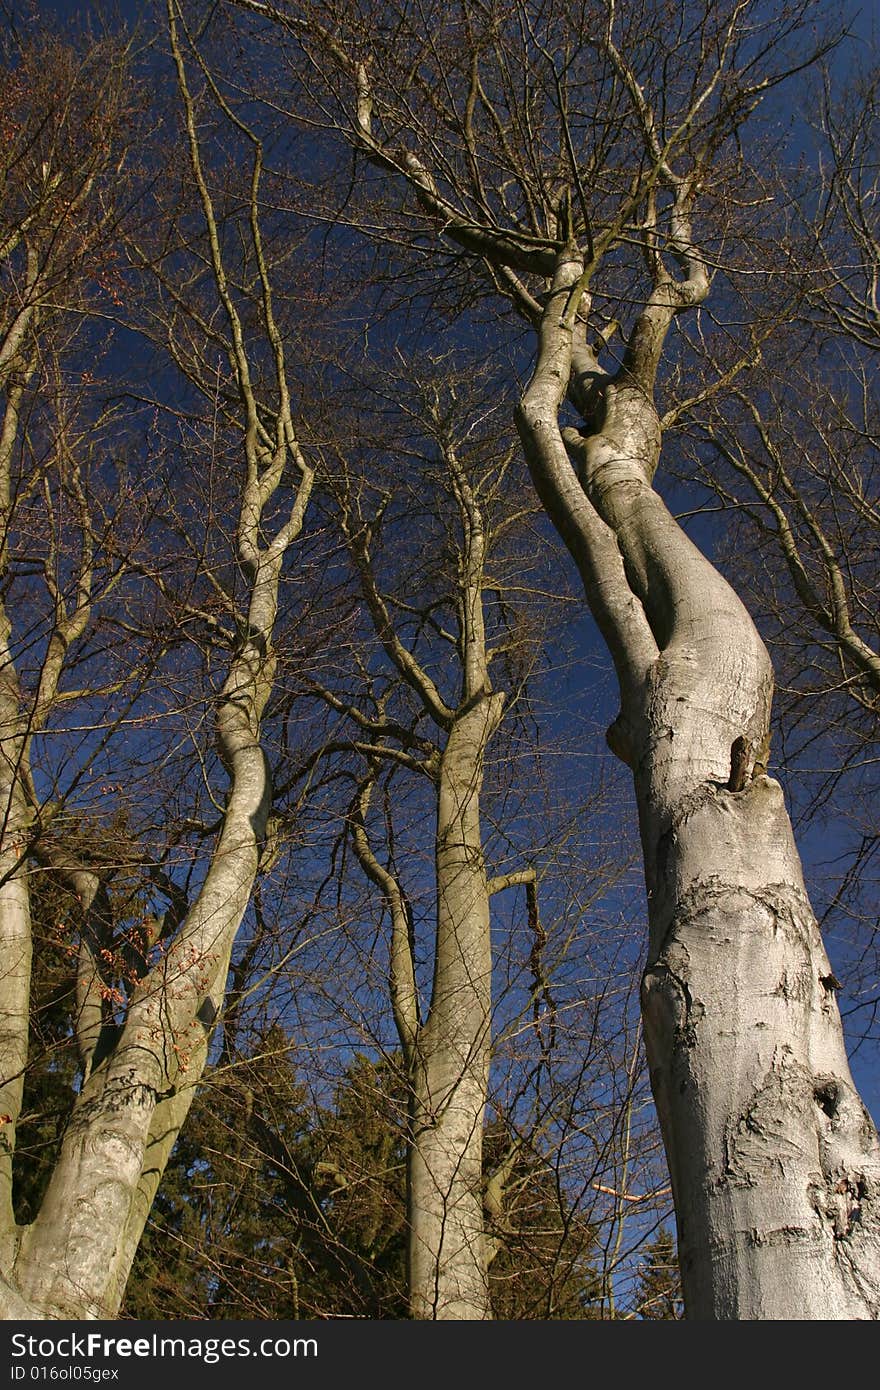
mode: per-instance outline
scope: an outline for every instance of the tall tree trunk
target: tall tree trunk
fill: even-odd
[[[353,844],[364,871],[382,892],[391,911],[390,993],[408,1080],[410,1132],[407,1152],[408,1236],[407,1263],[409,1307],[414,1319],[479,1320],[491,1318],[483,1193],[482,1143],[491,1051],[492,967],[490,924],[490,893],[481,840],[480,807],[486,750],[501,721],[506,696],[492,689],[482,599],[487,536],[479,494],[436,418],[432,416],[461,528],[457,588],[460,701],[447,705],[428,674],[397,636],[375,580],[369,549],[369,531],[352,529],[350,503],[342,516],[369,611],[386,652],[443,736],[426,762],[411,764],[430,776],[436,796],[435,869],[436,914],[431,999],[426,1019],[421,1018],[408,906],[398,878],[378,861],[367,839],[365,817],[378,762],[361,790],[359,810],[352,822]],[[499,887],[523,878],[509,875]]]
[[[85,1319],[115,1316],[158,1182],[205,1064],[210,1033],[223,1002],[231,953],[257,874],[273,791],[262,739],[262,720],[275,675],[273,643],[282,567],[300,531],[314,478],[294,429],[283,337],[275,321],[270,276],[260,228],[261,144],[253,140],[246,217],[253,277],[245,318],[247,333],[263,340],[251,350],[222,252],[224,244],[202,159],[198,118],[178,33],[178,7],[168,0],[168,32],[177,73],[191,174],[203,215],[207,253],[220,314],[211,316],[211,340],[225,332],[228,360],[237,391],[243,469],[235,523],[237,560],[242,578],[242,606],[229,605],[230,631],[212,613],[189,610],[223,644],[225,677],[215,705],[217,746],[229,780],[219,835],[199,877],[200,889],[182,924],[133,989],[106,1056],[95,1051],[109,1007],[100,961],[112,942],[113,921],[98,874],[69,870],[87,913],[94,908],[80,955],[76,1018],[72,1019],[83,1063],[81,1083],[39,1211],[28,1227],[16,1228],[10,1191],[15,1120],[21,1103],[29,1025],[30,923],[25,858],[45,852],[30,764],[31,743],[50,718],[68,651],[87,628],[93,600],[95,539],[108,522],[94,523],[76,449],[65,436],[65,418],[57,411],[58,456],[39,467],[58,471],[79,522],[79,561],[59,561],[52,523],[43,571],[51,612],[38,687],[23,711],[12,658],[11,617],[32,646],[27,589],[21,621],[8,600],[0,615],[0,938],[5,952],[0,992],[0,1316]],[[43,306],[56,306],[57,289],[86,257],[96,207],[102,206],[95,180],[111,148],[102,134],[94,158],[57,171],[44,161],[42,192],[33,196],[55,217],[52,193],[69,173],[74,191],[59,197],[60,221],[43,227],[35,210],[3,244],[6,257],[22,238],[25,293],[0,342],[0,387],[6,396],[0,436],[0,573],[7,588],[13,480],[23,394],[53,338],[41,339]],[[200,355],[179,354],[171,354],[209,401],[220,391],[217,368],[200,380]],[[86,136],[75,129],[49,142],[62,158],[80,147]],[[111,200],[95,226],[117,229],[118,212]],[[75,228],[76,256],[64,251],[67,226]],[[257,398],[250,352],[261,363]],[[74,94],[60,110],[82,111]],[[23,498],[41,480],[24,479]],[[160,573],[154,575],[161,593],[170,598]],[[220,103],[240,134],[245,127]],[[86,112],[108,107],[103,98]],[[235,518],[222,514],[223,531]]]
[[[370,12],[350,40],[307,11],[283,22],[308,52],[310,79],[317,50],[350,88],[335,123],[349,145],[407,187],[448,248],[459,248],[539,334],[538,359],[516,416],[536,490],[580,569],[591,610],[612,654],[620,686],[621,710],[608,741],[634,771],[652,927],[644,988],[647,1048],[676,1193],[687,1309],[695,1317],[875,1317],[880,1307],[880,1159],[876,1132],[854,1089],[845,1058],[834,984],[809,905],[780,787],[765,771],[772,682],[768,655],[738,598],[678,527],[651,486],[661,444],[653,387],[674,316],[701,305],[710,291],[710,263],[693,239],[693,212],[705,189],[714,265],[724,264],[744,201],[742,126],[767,93],[829,54],[829,36],[805,40],[812,7],[804,0],[757,36],[754,7],[703,4],[691,39],[658,40],[646,59],[642,34],[657,8],[605,5],[599,14],[528,5],[511,19],[465,5],[467,60],[450,65],[442,46],[432,55],[400,6],[394,46],[370,31]],[[591,292],[606,262],[612,271],[600,291],[605,312],[626,314],[642,296],[634,323],[591,323],[599,348],[587,348]],[[708,396],[753,363],[762,330],[756,326],[742,354],[705,387]],[[567,395],[584,428],[561,433],[559,411]],[[623,359],[604,371],[597,358],[620,333]],[[719,216],[719,181],[731,178],[730,215]],[[430,97],[415,115],[413,76]],[[529,120],[519,121],[525,90],[532,96]],[[237,0],[240,7],[270,14],[254,0]],[[509,74],[528,74],[527,87],[516,87]]]
[[[259,739],[259,722],[271,685],[273,656],[249,642],[232,664],[218,710],[218,737],[232,779],[223,826],[202,890],[173,946],[136,988],[119,1041],[110,1056],[92,1070],[78,1095],[39,1214],[22,1233],[12,1272],[15,1288],[45,1318],[105,1318],[116,1316],[148,1209],[142,1188],[152,1196],[160,1176],[145,1175],[147,1153],[167,1159],[178,1129],[158,1135],[155,1122],[181,1124],[205,1061],[207,1035],[222,1004],[232,946],[250,896],[271,799],[271,785]],[[274,619],[274,600],[263,617],[267,639]]]
[[[481,842],[479,807],[485,749],[501,717],[503,695],[480,694],[454,722],[443,754],[439,776],[436,850],[437,926],[434,980],[430,1013],[415,1042],[413,1073],[414,1104],[408,1187],[410,1307],[414,1318],[484,1320],[491,1316],[482,1191],[482,1142],[491,1045],[491,956],[489,895]]]
[[[27,1058],[32,952],[30,905],[24,861],[30,826],[30,815],[22,785],[21,770],[24,747],[19,686],[9,647],[10,623],[0,605],[0,941],[3,963],[0,985],[0,1269],[9,1270],[18,1243],[13,1211],[13,1160],[16,1125],[20,1115]]]
[[[580,567],[589,600],[614,656],[621,689],[621,713],[609,731],[609,743],[633,770],[648,895],[650,937],[642,993],[648,1063],[673,1185],[687,1316],[727,1319],[866,1319],[880,1316],[880,1148],[874,1126],[853,1085],[845,1053],[834,979],[809,902],[781,788],[765,767],[773,674],[765,647],[739,598],[678,526],[651,485],[662,434],[652,400],[653,375],[673,304],[657,292],[633,333],[623,371],[606,382],[598,409],[585,411],[585,429],[565,432],[572,468],[556,419],[566,389],[583,405],[579,388],[589,364],[570,296],[579,276],[577,261],[562,257],[544,320],[537,368],[517,414],[535,483]]]

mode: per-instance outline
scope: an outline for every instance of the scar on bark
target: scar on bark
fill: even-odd
[[[740,792],[745,786],[748,779],[748,773],[751,754],[751,744],[744,736],[740,735],[734,741],[731,747],[731,766],[728,784],[728,789],[732,792]]]
[[[742,791],[748,782],[767,773],[770,745],[770,735],[767,731],[752,764],[753,747],[749,740],[742,735],[738,736],[731,746],[731,765],[728,788],[732,793]]]

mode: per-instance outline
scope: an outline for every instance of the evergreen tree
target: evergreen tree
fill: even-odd
[[[684,1312],[677,1255],[674,1238],[666,1227],[661,1227],[655,1239],[645,1248],[644,1259],[640,1267],[640,1278],[637,1304],[639,1317],[644,1320],[681,1319]]]
[[[352,1058],[329,1106],[314,1106],[297,1079],[281,1029],[275,1028],[254,1059],[212,1072],[195,1104],[165,1175],[128,1286],[124,1315],[142,1318],[268,1319],[354,1317],[405,1319],[408,1315],[406,1280],[406,1152],[408,1120],[403,1079],[394,1058],[375,1062],[360,1054]],[[591,1261],[593,1231],[572,1206],[546,1157],[517,1139],[509,1122],[495,1119],[485,1133],[487,1216],[494,1251],[490,1272],[494,1316],[504,1319],[588,1317],[599,1283]],[[495,1211],[490,1200],[503,1170],[503,1196]]]

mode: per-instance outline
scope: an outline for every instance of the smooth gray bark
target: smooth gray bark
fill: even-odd
[[[461,522],[458,601],[459,617],[460,700],[456,706],[446,704],[425,671],[397,637],[376,586],[365,536],[348,532],[366,601],[386,652],[439,730],[441,753],[434,747],[428,768],[436,796],[434,875],[436,912],[431,999],[426,1018],[421,1018],[405,899],[396,877],[379,863],[367,837],[364,815],[370,797],[367,785],[353,830],[355,848],[364,871],[383,893],[392,916],[390,997],[408,1079],[410,1112],[407,1176],[408,1245],[407,1264],[409,1305],[413,1318],[436,1320],[483,1320],[491,1317],[483,1192],[483,1134],[491,1052],[492,968],[490,928],[490,887],[483,854],[479,812],[486,750],[502,718],[505,696],[491,688],[482,599],[487,538],[479,501],[451,445],[443,449],[451,487],[450,502]]]
[[[416,1039],[412,1067],[414,1100],[408,1185],[410,1305],[414,1318],[483,1319],[491,1317],[483,1197],[482,1148],[491,1045],[491,955],[489,895],[480,832],[479,806],[485,749],[500,719],[504,696],[485,693],[454,723],[442,758],[439,776],[436,851],[437,928],[434,979],[430,1012]]]
[[[167,1157],[205,1062],[207,1036],[222,1004],[231,949],[255,880],[272,790],[259,735],[259,722],[270,689],[273,660],[268,642],[275,610],[265,586],[255,585],[252,614],[261,618],[262,641],[248,644],[233,662],[217,709],[218,740],[231,778],[222,831],[201,892],[177,938],[160,961],[138,984],[130,1001],[122,1034],[109,1058],[91,1071],[78,1094],[45,1196],[34,1223],[20,1231],[9,1281],[40,1318],[95,1318],[115,1316],[149,1208],[144,1196],[161,1176],[156,1154]],[[271,568],[276,588],[281,557]]]
[[[537,332],[537,362],[516,414],[535,489],[580,570],[586,597],[615,664],[622,706],[608,742],[634,772],[651,928],[643,995],[648,1060],[673,1182],[687,1314],[715,1318],[876,1318],[880,1312],[880,1152],[875,1128],[852,1084],[830,969],[809,903],[781,789],[766,771],[773,673],[764,646],[739,598],[676,524],[652,485],[662,439],[654,398],[658,369],[675,316],[697,309],[709,295],[711,272],[693,234],[694,206],[722,163],[717,152],[739,146],[740,125],[769,87],[803,66],[778,53],[770,33],[760,61],[750,47],[752,12],[703,10],[700,37],[666,54],[661,76],[635,47],[629,17],[610,4],[570,29],[549,14],[542,48],[544,13],[522,12],[529,39],[498,27],[469,53],[469,85],[438,62],[436,97],[426,129],[412,114],[413,77],[390,62],[370,64],[309,14],[289,20],[289,32],[318,48],[356,94],[336,119],[346,141],[409,190],[447,245],[464,252]],[[596,112],[596,141],[609,139],[606,120],[620,120],[627,171],[619,178],[617,142],[598,164],[580,118],[570,120],[583,61],[616,113]],[[639,303],[632,325],[606,324],[590,347],[592,290],[611,252],[625,257],[638,241],[643,279],[632,261],[628,283],[612,270],[608,295],[620,313]],[[523,131],[504,77],[520,63],[542,92]],[[600,366],[601,353],[618,332],[624,340],[613,369]],[[567,155],[566,171],[542,142],[550,129]],[[748,352],[720,374],[719,390],[753,359]],[[581,428],[562,432],[562,403],[580,413]],[[551,74],[542,90],[532,60],[539,50]],[[668,86],[653,94],[642,85],[642,68]],[[457,160],[440,154],[444,141],[458,137]],[[246,7],[275,18],[271,6],[239,0]]]

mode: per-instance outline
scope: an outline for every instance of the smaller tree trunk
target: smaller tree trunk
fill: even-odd
[[[436,848],[437,926],[434,983],[430,1013],[415,1042],[413,1070],[413,1127],[408,1186],[410,1307],[415,1318],[480,1320],[491,1317],[482,1191],[482,1142],[491,1045],[491,959],[489,894],[481,841],[479,807],[485,749],[501,717],[504,696],[481,694],[454,721],[442,759],[439,777]]]

